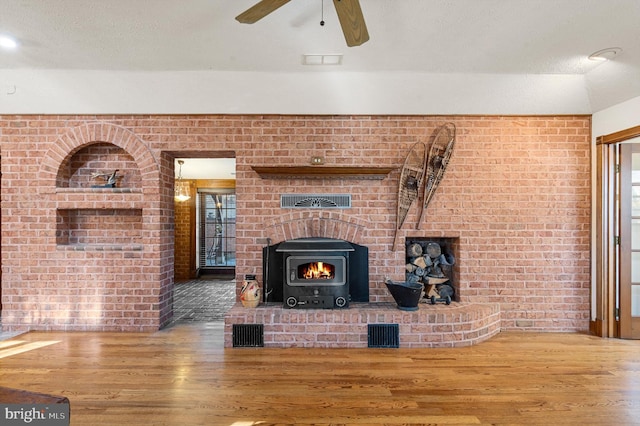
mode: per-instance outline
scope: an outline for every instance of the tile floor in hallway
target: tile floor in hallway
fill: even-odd
[[[176,325],[200,322],[210,322],[223,323],[224,315],[235,303],[236,289],[235,279],[196,279],[176,283],[174,289],[174,318],[168,327]],[[1,325],[1,314],[0,316],[0,341],[9,339],[23,333],[13,332],[3,332]]]
[[[232,307],[235,302],[236,294],[236,285],[235,280],[203,279],[198,279],[181,282],[176,282],[174,289],[174,317],[171,325],[188,322],[222,322],[224,319],[224,314]]]

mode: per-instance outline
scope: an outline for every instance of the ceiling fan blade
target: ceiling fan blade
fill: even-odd
[[[241,23],[252,24],[256,22],[282,6],[291,0],[262,0],[256,4],[239,15],[235,19]]]
[[[362,11],[360,5],[359,0],[333,0],[334,4],[345,38],[346,42],[349,47],[358,46],[369,40],[369,36]]]

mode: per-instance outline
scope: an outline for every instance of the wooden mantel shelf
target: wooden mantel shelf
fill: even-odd
[[[252,166],[252,169],[259,174],[261,178],[265,179],[269,178],[274,179],[301,179],[306,178],[339,179],[358,179],[381,180],[385,178],[395,168],[387,167],[366,167],[344,166],[277,166],[273,167],[259,166]]]

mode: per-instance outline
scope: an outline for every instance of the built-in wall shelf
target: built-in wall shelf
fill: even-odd
[[[395,169],[390,167],[369,167],[347,166],[252,166],[252,169],[264,179],[302,179],[306,178],[327,179],[357,179],[380,180],[384,179],[389,173]]]
[[[96,208],[82,208],[56,209],[56,246],[78,251],[122,251],[141,250],[143,246],[144,221],[143,216],[143,209],[119,208],[106,208],[100,206]]]
[[[141,244],[128,244],[130,245],[122,244],[60,244],[55,247],[60,250],[79,251],[143,251],[145,247]]]
[[[143,193],[142,189],[138,188],[121,188],[117,187],[113,188],[109,187],[101,187],[79,188],[61,188],[59,187],[55,189],[55,193],[63,193],[61,194],[70,193],[91,193],[95,194],[97,193],[108,194],[112,193],[115,194],[138,193]]]
[[[141,209],[147,207],[148,203],[145,200],[143,190],[139,188],[56,188],[55,193],[51,199],[54,202],[57,209],[77,210],[84,209]]]

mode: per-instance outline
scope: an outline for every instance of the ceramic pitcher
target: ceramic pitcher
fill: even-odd
[[[262,292],[260,287],[256,279],[255,275],[246,275],[241,289],[240,299],[244,307],[248,307],[253,308],[257,307],[260,303]]]

